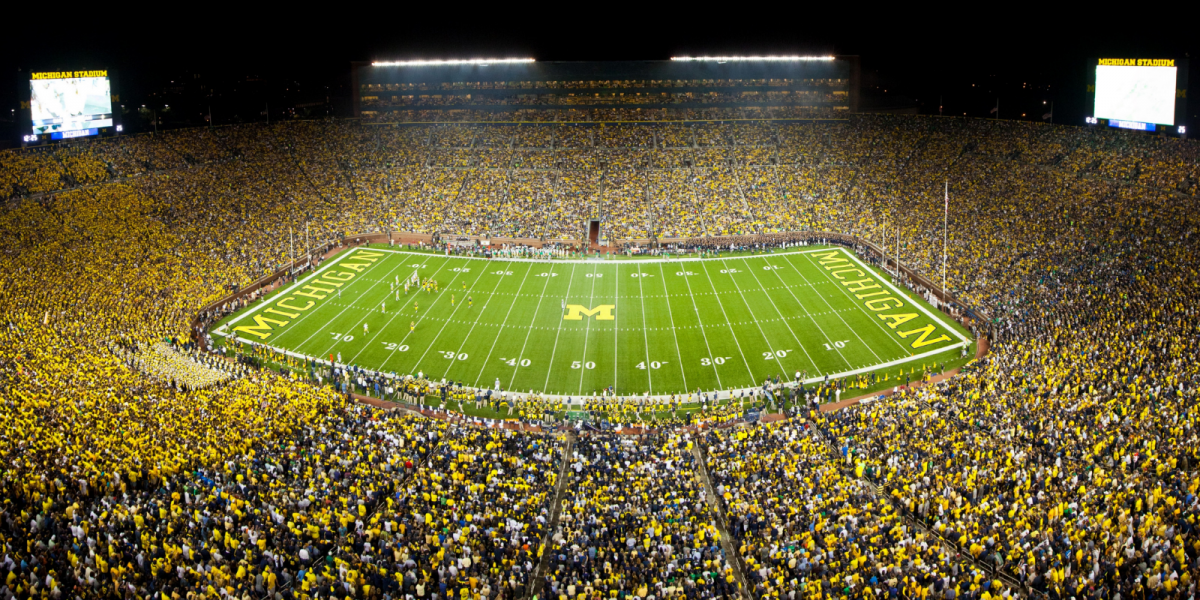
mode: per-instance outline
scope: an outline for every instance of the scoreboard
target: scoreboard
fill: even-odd
[[[1103,118],[1110,126],[1150,131],[1165,127],[1182,126],[1186,112],[1187,67],[1186,60],[1169,59],[1101,58],[1096,60],[1094,67],[1094,80],[1088,91],[1094,95],[1093,112],[1089,122],[1097,123]]]
[[[81,70],[77,71],[43,71],[30,73],[27,83],[29,92],[28,110],[29,122],[22,139],[26,143],[60,140],[99,135],[114,128],[113,99],[112,83],[107,70]]]

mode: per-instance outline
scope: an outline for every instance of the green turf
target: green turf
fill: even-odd
[[[229,333],[260,318],[269,318],[256,329],[235,331],[238,338],[321,358],[340,353],[343,362],[375,370],[457,380],[471,386],[492,387],[498,379],[503,389],[580,396],[613,385],[619,395],[752,387],[773,376],[790,381],[795,371],[807,371],[810,380],[865,369],[896,375],[940,362],[958,363],[961,327],[904,291],[888,288],[880,274],[857,263],[850,252],[837,248],[802,248],[792,251],[698,260],[608,260],[539,262],[458,258],[373,247],[352,249],[325,263],[313,277],[326,281],[335,276],[346,280],[318,285],[305,279],[219,323],[218,333]],[[441,283],[438,294],[412,291],[397,302],[388,285],[416,271]],[[586,308],[611,305],[613,320],[599,320],[603,313],[565,321],[562,300]],[[943,335],[949,340],[912,348],[921,334],[898,335],[934,325],[925,342]],[[915,314],[892,330],[879,314]],[[897,297],[875,312],[864,303],[890,296]],[[940,319],[938,323],[912,305],[918,304]],[[843,282],[871,278],[853,289]]]

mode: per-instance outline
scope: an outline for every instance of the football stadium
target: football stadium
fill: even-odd
[[[517,598],[674,600],[716,598],[1195,598],[1200,562],[1197,372],[1200,147],[1185,134],[1186,60],[1099,59],[1091,65],[1095,115],[1073,125],[983,117],[867,112],[858,56],[692,56],[640,61],[558,62],[529,59],[401,60],[353,63],[349,114],[187,127],[124,131],[116,85],[105,70],[26,72],[21,147],[0,151],[0,315],[0,490],[0,594],[5,598],[492,600]]]

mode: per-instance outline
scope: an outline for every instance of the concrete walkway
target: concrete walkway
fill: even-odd
[[[567,480],[570,476],[568,469],[572,461],[574,445],[576,440],[575,431],[568,431],[566,435],[566,445],[564,449],[563,462],[556,484],[555,492],[551,507],[551,514],[548,524],[547,532],[541,543],[541,555],[530,579],[528,597],[532,597],[540,594],[544,575],[548,566],[549,559],[552,552],[551,541],[557,529],[562,506],[562,500]]]
[[[706,492],[706,497],[715,518],[715,523],[721,536],[720,541],[726,562],[731,566],[738,584],[740,596],[748,600],[750,599],[749,587],[742,571],[742,561],[729,532],[728,525],[724,512],[721,508],[717,495],[709,477],[703,453],[699,450],[701,445],[698,440],[693,444],[692,452],[697,464],[696,472]]]

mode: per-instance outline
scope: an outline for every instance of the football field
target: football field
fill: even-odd
[[[800,371],[809,382],[876,372],[894,377],[956,358],[971,342],[962,328],[840,247],[806,248],[723,258],[554,260],[469,258],[369,247],[347,250],[293,284],[221,322],[214,333],[287,351],[382,372],[451,380],[469,386],[569,396],[590,395],[610,386],[621,395],[745,389],[777,377],[789,381]],[[438,281],[438,292],[403,291],[403,282],[413,276]]]

